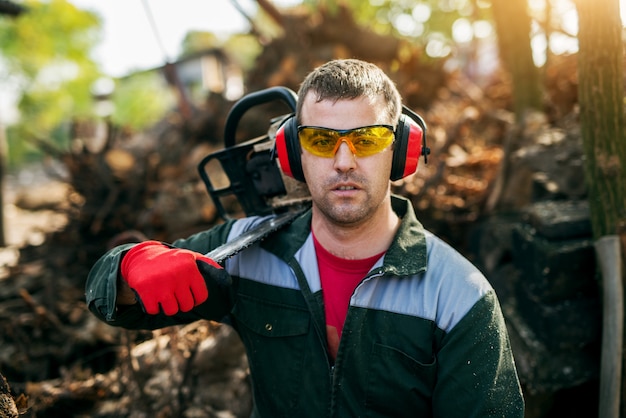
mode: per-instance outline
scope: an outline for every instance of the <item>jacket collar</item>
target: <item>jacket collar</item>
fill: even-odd
[[[401,219],[401,224],[392,243],[384,257],[383,268],[385,272],[400,276],[412,275],[426,270],[427,260],[427,251],[425,233],[423,226],[417,219],[412,205],[410,201],[403,197],[392,195],[392,208]]]
[[[427,260],[426,240],[423,226],[417,219],[412,204],[408,199],[392,194],[391,199],[392,208],[401,219],[401,224],[392,243],[384,257],[383,272],[401,276],[412,275],[426,270]],[[309,209],[293,221],[290,225],[265,239],[262,243],[262,247],[284,260],[290,260],[307,239],[310,234],[312,210]]]

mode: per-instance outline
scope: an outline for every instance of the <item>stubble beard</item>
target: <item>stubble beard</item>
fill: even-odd
[[[367,220],[369,211],[367,209],[364,205],[360,205],[349,203],[338,205],[334,205],[326,200],[322,202],[318,202],[317,206],[319,210],[324,216],[327,219],[333,224],[340,226],[347,226],[360,224]]]
[[[316,202],[315,205],[322,215],[333,224],[344,227],[349,226],[356,226],[368,221],[377,208],[370,206],[372,200],[365,183],[362,180],[358,183],[365,187],[359,190],[365,193],[365,198],[358,202],[351,199],[332,199],[325,197]]]

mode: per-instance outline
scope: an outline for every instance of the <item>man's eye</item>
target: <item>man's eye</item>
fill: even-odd
[[[323,137],[317,137],[319,138],[315,138],[312,142],[312,145],[318,147],[328,147],[332,145],[332,141],[330,139]]]
[[[364,137],[360,137],[353,141],[354,146],[365,147],[369,147],[377,145],[377,140],[372,138]]]

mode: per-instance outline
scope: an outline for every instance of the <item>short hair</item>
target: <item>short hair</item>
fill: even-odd
[[[387,115],[394,124],[398,121],[402,112],[402,100],[395,84],[383,70],[371,63],[356,59],[336,59],[328,62],[316,68],[305,77],[298,91],[298,100],[296,110],[296,119],[300,121],[301,114],[304,98],[309,92],[316,94],[316,101],[329,100],[355,99],[364,96],[373,100],[382,96],[386,104]]]

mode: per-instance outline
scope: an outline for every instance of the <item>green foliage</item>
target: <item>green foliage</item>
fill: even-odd
[[[201,31],[189,31],[186,35],[182,42],[182,48],[181,56],[186,56],[195,52],[218,47],[220,43],[220,41],[218,37],[212,33]]]
[[[251,35],[245,34],[236,34],[231,36],[224,42],[223,47],[229,57],[231,57],[243,71],[248,71],[252,69],[256,59],[262,51],[262,47],[257,38]]]
[[[90,90],[97,74],[96,67],[92,65],[84,65],[80,67],[72,62],[57,66],[49,65],[43,70],[39,74],[23,92],[19,105],[23,123],[29,126],[40,136],[45,136],[60,123],[72,118],[87,117],[92,114],[93,99]]]
[[[20,165],[25,162],[34,161],[40,159],[42,155],[42,151],[31,142],[24,141],[20,139],[33,135],[22,123],[6,127],[6,135],[9,143],[6,152],[7,166],[12,169]]]
[[[64,0],[51,0],[47,2],[32,0],[26,0],[27,12],[22,14],[19,18],[12,20],[4,19],[0,20],[0,49],[3,53],[11,71],[19,72],[30,78],[35,78],[40,71],[52,63],[67,61],[74,62],[79,65],[92,62],[87,53],[99,39],[99,29],[100,21],[98,17],[92,13],[78,10],[71,4]]]
[[[3,80],[10,79],[20,96],[18,105],[20,120],[15,128],[8,131],[8,146],[22,148],[15,143],[34,138],[67,144],[67,139],[58,128],[62,123],[73,118],[89,116],[92,112],[93,102],[90,91],[91,84],[100,76],[97,67],[89,55],[91,50],[99,40],[100,20],[95,14],[77,9],[65,0],[54,0],[44,1],[28,0],[24,2],[27,11],[15,19],[0,19],[0,50],[3,60]]]
[[[426,47],[426,53],[434,57],[441,57],[449,55],[455,44],[453,33],[454,23],[463,18],[473,21],[491,19],[489,5],[486,1],[462,0],[346,0],[341,3],[348,7],[356,20],[364,25],[381,34],[391,34],[411,40],[414,44],[420,44]],[[336,1],[330,0],[306,0],[302,2],[313,10],[324,9],[331,13],[339,13],[339,7]]]
[[[257,37],[250,34],[234,34],[229,36],[224,40],[210,32],[196,31],[191,31],[185,37],[182,43],[182,49],[181,58],[197,52],[214,48],[220,48],[224,50],[230,58],[234,60],[237,65],[245,71],[251,69],[257,56],[261,53],[262,47]]]
[[[157,122],[164,114],[175,102],[173,95],[168,93],[166,84],[161,74],[153,72],[146,72],[144,73],[139,73],[119,81],[116,89],[112,96],[114,110],[111,119],[114,124],[139,131]]]

